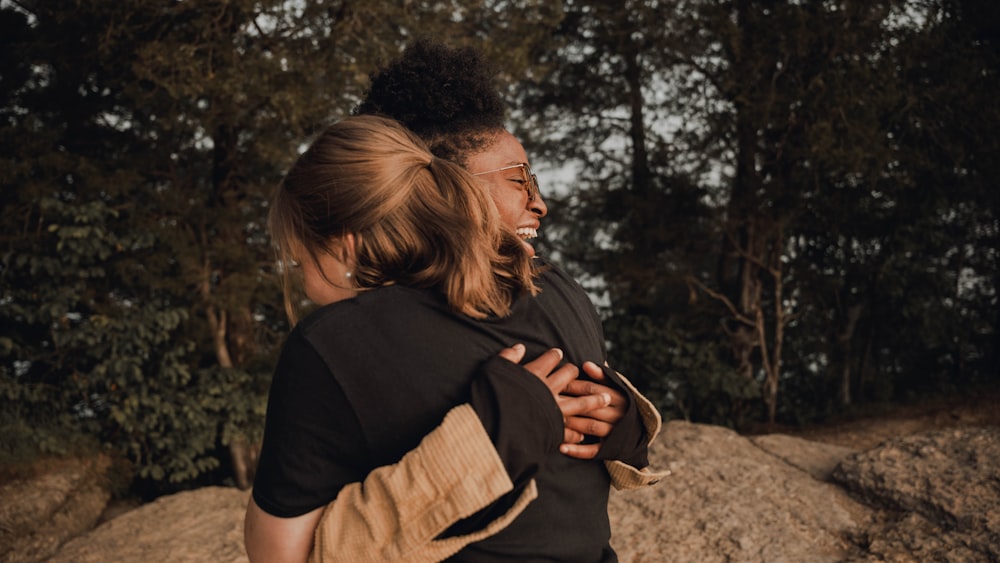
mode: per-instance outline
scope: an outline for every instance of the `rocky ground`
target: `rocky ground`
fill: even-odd
[[[783,428],[776,431],[810,440],[844,446],[859,450],[867,450],[888,439],[928,431],[975,426],[1000,426],[1000,391],[984,391],[979,393],[961,395],[907,404],[898,404],[881,407],[870,407],[864,412],[845,416],[838,420],[832,420],[811,428],[799,429]]]
[[[1000,393],[991,392],[881,408],[807,429],[774,428],[744,437],[719,427],[671,422],[651,452],[656,465],[672,468],[673,474],[656,487],[635,493],[620,493],[612,495],[610,511],[617,535],[613,540],[623,562],[797,561],[1000,562]]]
[[[609,508],[614,532],[612,541],[624,563],[743,561],[763,562],[834,561],[871,562],[1000,561],[1000,394],[983,394],[970,399],[953,399],[900,407],[803,430],[779,429],[746,436],[721,427],[675,421],[668,424],[650,452],[654,467],[670,469],[671,475],[655,486],[641,491],[613,492]],[[241,520],[248,493],[216,486],[165,497],[119,515],[107,512],[109,493],[100,486],[105,462],[90,460],[79,463],[49,464],[42,473],[0,484],[0,560],[9,562],[188,561],[247,561],[242,548]]]

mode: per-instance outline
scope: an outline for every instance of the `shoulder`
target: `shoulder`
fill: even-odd
[[[307,339],[331,332],[342,333],[345,326],[357,327],[390,321],[418,314],[422,311],[432,311],[447,308],[447,304],[443,297],[435,291],[392,285],[361,293],[357,297],[336,302],[317,309],[311,313],[297,325],[296,329]]]
[[[536,266],[539,273],[535,281],[541,290],[540,296],[547,292],[551,294],[555,293],[572,300],[582,300],[591,303],[589,296],[581,285],[567,273],[557,265],[542,258],[536,258]]]
[[[430,343],[443,337],[437,333],[453,325],[464,327],[466,323],[455,323],[456,317],[443,295],[436,291],[399,286],[387,286],[318,309],[301,321],[296,328],[300,339],[316,350],[331,368],[348,366],[352,361],[363,363],[372,361],[372,350],[397,350],[406,343]]]
[[[592,327],[589,336],[599,342],[603,342],[603,331],[599,314],[590,296],[585,289],[560,267],[544,259],[536,259],[539,272],[536,282],[541,291],[534,297],[534,302],[548,314],[554,318],[558,318],[561,326]]]
[[[553,285],[557,287],[563,287],[584,291],[577,281],[556,264],[544,258],[535,257],[535,266],[538,273],[537,280],[544,285]]]

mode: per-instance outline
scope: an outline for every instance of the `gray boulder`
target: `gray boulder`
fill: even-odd
[[[1000,429],[993,427],[956,429],[924,433],[891,440],[872,450],[848,456],[832,474],[835,479],[867,504],[885,508],[884,517],[862,537],[873,559],[896,560],[907,555],[922,561],[1000,561]]]
[[[15,480],[0,487],[0,560],[9,563],[31,563],[42,560],[56,552],[64,542],[91,529],[96,525],[110,498],[106,476],[110,463],[107,458],[100,456],[90,460],[63,460],[49,471],[36,477]]]
[[[970,428],[893,438],[866,452],[780,435],[745,437],[721,427],[673,421],[667,424],[650,453],[652,465],[673,472],[657,485],[637,491],[613,492],[609,505],[613,531],[612,541],[623,563],[740,561],[751,562],[1000,561],[1000,429]],[[64,544],[50,560],[56,562],[246,561],[242,538],[242,520],[249,493],[230,488],[210,487],[161,498],[107,522]],[[6,498],[0,496],[0,526],[23,526]],[[52,554],[50,543],[41,556],[10,561],[42,561]]]
[[[247,559],[243,543],[242,522],[249,496],[248,492],[226,487],[207,487],[163,497],[104,523],[92,531],[67,543],[49,562],[54,563],[146,563],[162,561],[185,562],[246,563]]]
[[[723,427],[673,421],[667,424],[650,454],[651,466],[670,469],[672,474],[651,488],[613,493],[609,509],[614,530],[612,542],[623,562],[841,561],[857,553],[855,545],[845,538],[866,526],[873,516],[871,510],[851,499],[843,490],[818,478],[828,475],[836,461],[852,451],[784,436],[751,440]]]

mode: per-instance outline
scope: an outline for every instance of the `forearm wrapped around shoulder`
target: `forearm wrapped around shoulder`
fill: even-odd
[[[505,514],[474,533],[440,539],[435,539],[453,523],[482,509],[513,489],[513,484],[476,412],[467,403],[449,411],[442,424],[424,438],[418,447],[406,454],[397,464],[378,468],[368,475],[364,482],[348,485],[326,509],[317,528],[310,562],[438,561],[455,553],[468,544],[491,536],[506,527],[538,494],[533,480]]]

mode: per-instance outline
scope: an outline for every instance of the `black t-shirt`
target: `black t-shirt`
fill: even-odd
[[[298,324],[286,343],[271,387],[264,441],[253,492],[256,503],[267,512],[282,517],[296,516],[331,502],[344,485],[362,480],[372,469],[396,462],[439,424],[448,410],[469,400],[470,384],[480,365],[504,347],[518,342],[525,343],[529,360],[553,346],[563,349],[567,361],[579,365],[588,360],[603,364],[605,356],[601,326],[592,305],[577,284],[558,269],[546,269],[538,279],[542,292],[538,297],[524,296],[516,302],[509,318],[478,321],[453,313],[442,296],[433,292],[391,285],[320,309]],[[574,459],[552,451],[535,476],[540,496],[507,528],[489,539],[468,546],[454,557],[459,561],[614,561],[607,510],[610,477],[601,462]]]

